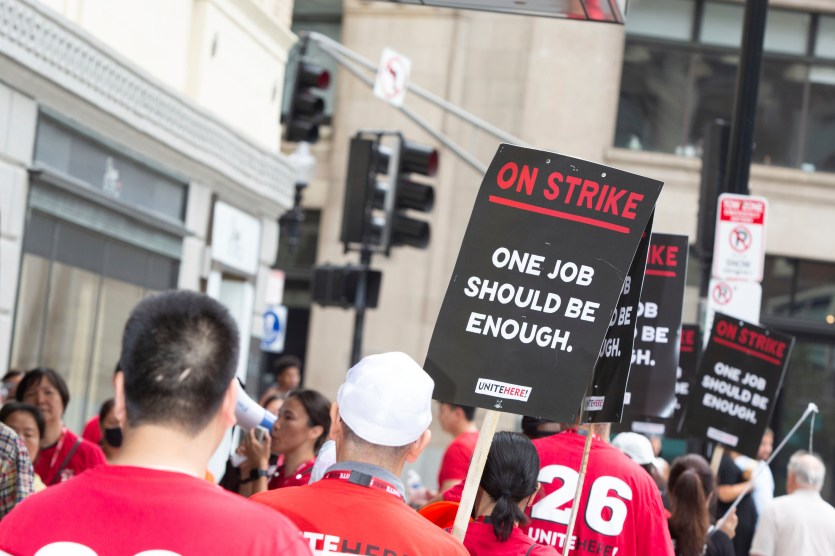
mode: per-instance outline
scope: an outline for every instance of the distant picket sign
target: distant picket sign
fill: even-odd
[[[436,400],[563,421],[576,419],[616,303],[662,187],[661,182],[594,163],[555,153],[501,144],[482,181],[431,340],[424,368],[434,378]]]
[[[795,338],[716,312],[709,340],[700,364],[699,373],[684,415],[684,430],[694,437],[720,443],[752,458],[756,457],[761,438],[774,410],[776,399],[780,391]]]

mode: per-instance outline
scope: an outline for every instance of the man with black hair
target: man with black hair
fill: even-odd
[[[292,391],[300,387],[301,379],[301,361],[298,357],[291,355],[284,355],[273,362],[271,368],[275,378],[275,382],[262,394],[258,404],[264,405],[265,400],[272,396],[277,395],[284,397]]]
[[[470,464],[478,437],[478,430],[474,422],[475,416],[475,407],[441,402],[439,406],[438,419],[443,430],[454,437],[444,453],[441,463],[438,476],[439,492],[443,492],[465,480]]]
[[[337,401],[331,408],[331,436],[335,441],[337,463],[330,467],[321,480],[310,485],[284,488],[257,494],[252,499],[285,513],[298,527],[312,549],[326,553],[375,554],[379,555],[468,556],[465,547],[450,535],[419,515],[406,504],[404,486],[399,477],[406,461],[414,462],[430,440],[431,400],[434,382],[424,370],[405,353],[386,353],[366,357],[349,370],[345,381],[338,390]]]
[[[125,431],[122,449],[111,466],[98,467],[30,498],[0,522],[0,549],[13,554],[56,553],[68,544],[98,554],[135,554],[149,552],[187,554],[310,555],[294,526],[285,518],[224,491],[203,479],[210,457],[235,419],[236,391],[235,377],[239,340],[236,324],[219,302],[199,293],[179,291],[162,293],[142,300],[134,309],[125,327],[119,369],[114,377],[115,412]]]

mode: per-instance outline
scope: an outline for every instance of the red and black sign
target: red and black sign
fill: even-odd
[[[685,413],[683,428],[693,436],[720,443],[755,459],[760,442],[774,409],[775,401],[783,382],[788,360],[794,345],[793,337],[742,321],[716,312],[708,343],[700,364],[698,377]]]
[[[624,396],[629,375],[642,289],[650,243],[652,222],[652,217],[643,235],[623,287],[615,310],[612,314],[606,336],[600,350],[589,391],[584,403],[583,421],[591,423],[620,422],[623,414]]]
[[[626,277],[663,183],[605,166],[549,152],[502,144],[483,179],[431,340],[424,369],[435,379],[435,399],[562,421],[573,421],[576,417]]]
[[[680,433],[683,425],[683,417],[690,399],[690,393],[696,383],[699,361],[701,354],[701,340],[702,336],[700,326],[692,324],[682,324],[680,343],[679,362],[676,383],[676,406],[673,421],[674,425],[664,435],[672,437],[681,437]]]
[[[632,363],[627,388],[627,401],[624,407],[624,418],[634,422],[672,418],[675,410],[676,400],[676,378],[679,356],[679,336],[682,315],[688,251],[688,236],[652,233],[636,328],[636,336],[632,354]]]

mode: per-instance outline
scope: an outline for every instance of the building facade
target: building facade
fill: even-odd
[[[125,319],[137,301],[150,293],[177,287],[205,291],[228,306],[242,331],[239,377],[257,376],[261,322],[270,267],[275,261],[278,243],[278,217],[292,205],[295,176],[287,157],[279,153],[279,116],[284,70],[295,37],[289,29],[293,1],[215,0],[142,1],[54,0],[44,3],[27,0],[1,0],[0,5],[0,261],[0,361],[12,368],[53,367],[67,379],[72,397],[64,421],[77,432],[112,393],[112,375],[118,358]]]

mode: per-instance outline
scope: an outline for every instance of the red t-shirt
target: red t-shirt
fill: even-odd
[[[451,442],[443,456],[438,477],[438,484],[441,485],[446,481],[452,480],[465,481],[478,437],[478,431],[476,431],[462,433]]]
[[[99,424],[99,416],[95,415],[87,422],[82,433],[82,438],[94,444],[99,445],[102,439],[102,433]]]
[[[423,556],[464,556],[468,553],[460,542],[421,516],[398,497],[376,488],[362,486],[337,479],[323,479],[310,485],[273,490],[254,495],[252,499],[282,512],[300,528],[311,549],[335,553]]]
[[[182,473],[127,466],[100,466],[74,479],[27,498],[0,522],[0,549],[15,555],[29,556],[52,544],[53,555],[61,552],[53,543],[70,542],[87,547],[100,556],[118,555],[131,556],[146,551],[165,551],[184,556],[208,554],[287,555],[298,556],[311,554],[297,529],[285,518],[276,512],[269,511],[211,483]]]
[[[74,445],[78,438],[73,432],[65,428],[61,437],[54,445],[41,449],[34,465],[35,471],[47,486],[64,482],[87,470],[106,463],[106,459],[100,447],[86,440],[82,439],[69,461],[61,472],[59,480],[53,480],[55,475]]]
[[[650,475],[618,450],[598,438],[593,438],[573,534],[574,548],[571,553],[576,556],[616,553],[620,556],[633,556],[673,555],[673,548],[668,529],[659,490]],[[529,511],[532,522],[522,527],[523,531],[539,543],[554,545],[562,552],[578,479],[580,465],[586,437],[574,431],[566,431],[556,435],[533,441],[538,451],[541,462],[539,480],[542,485],[542,491]]]
[[[268,483],[268,490],[296,486],[308,485],[310,479],[310,475],[315,462],[315,458],[304,462],[295,470],[295,473],[287,473],[284,466],[279,466],[276,470],[275,474],[271,477]]]
[[[469,524],[465,535],[464,546],[472,556],[523,556],[527,554],[531,556],[560,556],[554,547],[537,544],[517,527],[515,527],[506,542],[501,542],[496,537],[492,525],[484,522],[482,517],[478,520]]]

